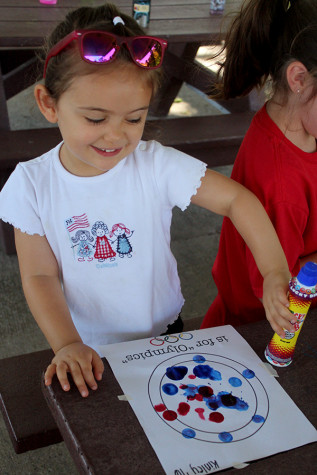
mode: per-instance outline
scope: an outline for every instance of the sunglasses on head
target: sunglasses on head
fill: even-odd
[[[44,67],[44,72],[43,76],[45,79],[48,62],[51,58],[56,56],[74,40],[76,40],[79,47],[81,58],[88,63],[99,64],[109,63],[115,59],[120,48],[124,44],[128,50],[134,63],[145,69],[155,69],[160,67],[162,63],[165,50],[167,46],[167,41],[155,37],[147,36],[122,37],[114,34],[103,31],[85,30],[75,30],[69,34],[51,48],[47,56]]]

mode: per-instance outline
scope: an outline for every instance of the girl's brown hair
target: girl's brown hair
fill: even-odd
[[[104,31],[127,37],[142,35],[147,35],[144,31],[133,18],[119,11],[115,5],[107,3],[98,7],[82,7],[67,14],[64,21],[58,25],[47,39],[40,53],[40,58],[43,65],[50,49],[68,34],[77,29],[91,29]],[[96,65],[88,64],[81,60],[75,40],[70,46],[56,56],[51,58],[48,64],[45,81],[45,85],[49,92],[52,98],[58,101],[62,93],[66,91],[75,77],[82,75],[90,74],[100,70],[108,65]],[[161,78],[161,71],[158,69],[146,71],[146,69],[141,71],[147,74],[147,78],[152,87],[154,94],[158,88]],[[133,63],[127,48],[124,46],[119,49],[117,57],[121,61]],[[124,23],[113,24],[113,19],[117,16],[121,17]]]
[[[285,73],[288,65],[291,61],[298,60],[304,64],[312,76],[316,78],[314,95],[317,93],[317,0],[246,0],[228,31],[221,53],[226,52],[225,59],[219,62],[220,68],[218,75],[218,91],[216,95],[227,99],[246,95],[255,87],[261,88],[269,77],[272,79],[273,88],[285,94],[289,91]]]

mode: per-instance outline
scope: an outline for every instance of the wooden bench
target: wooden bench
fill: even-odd
[[[239,113],[211,116],[206,116],[149,120],[143,138],[147,140],[153,138],[165,145],[171,146],[197,158],[207,163],[208,167],[215,167],[223,165],[228,165],[233,163],[239,147],[255,112],[248,111]],[[1,145],[0,160],[0,190],[19,161],[25,161],[41,155],[55,146],[62,140],[58,128],[50,128],[10,131],[0,129],[0,141]],[[7,254],[15,254],[15,249],[12,226],[1,222],[0,227],[0,244]]]
[[[0,360],[0,408],[15,451],[18,454],[60,442],[63,440],[47,405],[41,390],[41,381],[43,372],[53,357],[52,349],[45,350],[16,356]],[[201,317],[184,320],[184,331],[199,329],[202,321]]]

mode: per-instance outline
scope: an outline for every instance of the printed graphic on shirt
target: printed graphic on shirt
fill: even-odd
[[[113,225],[110,232],[107,225],[104,221],[96,221],[91,227],[86,213],[81,214],[83,215],[70,217],[65,220],[66,228],[71,241],[71,248],[73,249],[75,257],[79,262],[89,262],[94,261],[99,263],[112,262],[112,265],[96,266],[99,267],[112,267],[118,265],[114,263],[117,257],[123,259],[124,257],[131,258],[133,250],[130,240],[134,232],[129,229],[122,223],[117,223]],[[84,228],[90,228],[90,231]]]

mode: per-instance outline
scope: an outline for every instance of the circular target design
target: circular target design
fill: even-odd
[[[153,370],[148,383],[148,390],[150,401],[155,412],[166,424],[186,438],[192,438],[206,442],[219,443],[237,442],[249,438],[261,429],[268,416],[269,410],[269,401],[267,393],[262,383],[251,369],[232,359],[207,353],[186,353],[186,355],[179,355],[166,359]]]

